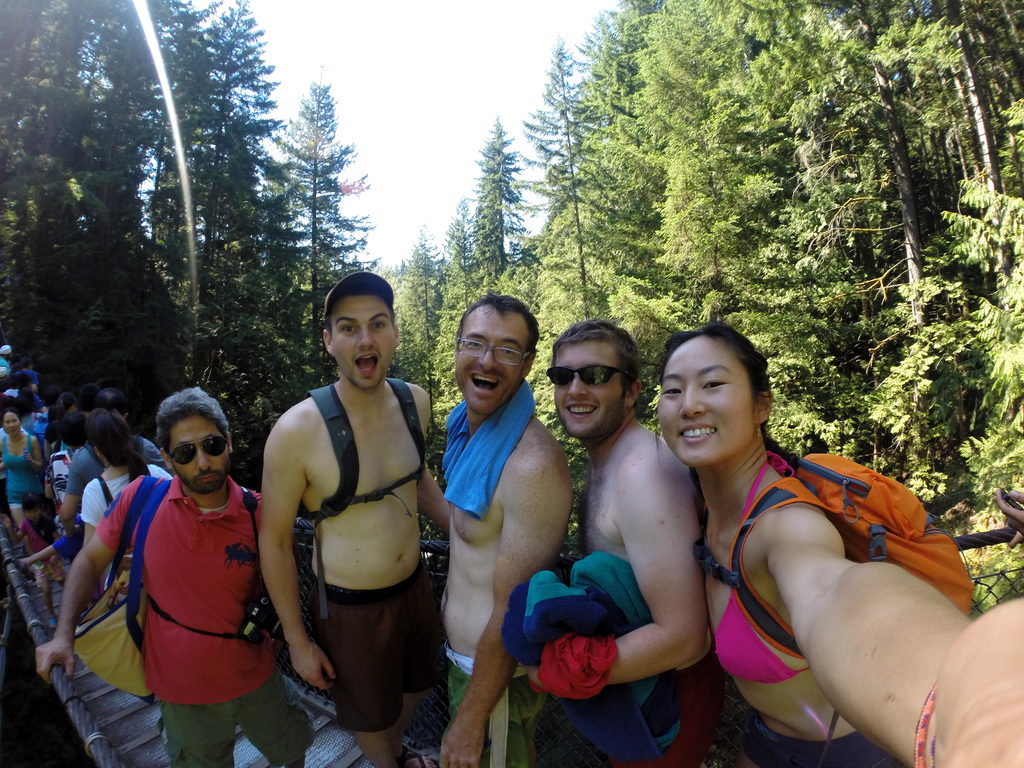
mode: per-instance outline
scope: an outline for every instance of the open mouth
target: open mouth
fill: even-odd
[[[360,373],[365,376],[370,376],[374,371],[378,363],[378,359],[376,355],[366,355],[355,359],[356,366]]]
[[[684,437],[691,438],[700,437],[712,434],[716,432],[716,428],[706,427],[694,429],[687,429],[682,431],[682,436]]]
[[[497,379],[480,375],[473,375],[472,380],[473,384],[478,388],[486,390],[494,390],[498,384]]]

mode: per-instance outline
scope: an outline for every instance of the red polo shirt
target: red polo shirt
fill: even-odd
[[[257,547],[250,515],[244,505],[241,487],[228,478],[229,502],[222,512],[202,514],[192,498],[183,494],[180,480],[175,477],[151,524],[145,545],[143,578],[146,589],[164,611],[181,623],[213,633],[237,633],[247,606],[259,589]],[[254,645],[242,639],[211,637],[194,632],[162,618],[149,607],[146,614],[143,651],[147,686],[163,701],[185,704],[223,703],[255,690],[270,677],[275,664],[271,641]],[[106,546],[116,550],[127,510],[142,478],[137,479],[122,491],[109,515],[101,521],[95,532]]]

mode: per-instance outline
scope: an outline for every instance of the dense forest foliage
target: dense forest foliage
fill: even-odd
[[[1024,481],[1024,269],[1024,161],[1019,144],[1024,118],[1024,5],[1017,0],[855,0],[845,3],[768,0],[623,0],[618,10],[598,18],[582,50],[555,45],[541,109],[525,123],[528,146],[516,147],[500,121],[481,142],[479,183],[455,212],[443,244],[422,236],[393,275],[402,340],[394,372],[431,392],[435,458],[447,412],[459,399],[452,379],[454,329],[464,307],[486,287],[521,296],[536,310],[543,334],[532,377],[542,417],[554,425],[550,386],[543,377],[552,339],[571,322],[590,315],[617,319],[637,337],[648,363],[643,418],[650,423],[660,348],[670,331],[723,316],[751,335],[770,358],[777,396],[772,431],[789,449],[837,451],[902,479],[952,528],[984,526],[992,487]],[[315,84],[288,126],[272,120],[274,77],[262,55],[261,33],[244,2],[198,10],[189,0],[151,2],[176,98],[193,184],[198,250],[198,302],[190,297],[184,217],[170,133],[153,70],[129,0],[4,0],[0,28],[0,314],[9,337],[36,354],[43,375],[69,383],[119,381],[146,414],[169,390],[197,382],[230,404],[243,469],[254,483],[263,439],[279,412],[332,375],[321,350],[317,313],[328,285],[361,262],[367,222],[345,215],[345,197],[360,190],[345,174],[353,147],[343,144],[329,84]],[[539,232],[529,235],[525,221],[540,219]]]

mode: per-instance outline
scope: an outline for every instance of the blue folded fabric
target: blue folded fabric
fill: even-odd
[[[535,399],[527,382],[523,381],[513,397],[484,421],[470,437],[465,401],[459,404],[447,418],[447,445],[441,466],[447,481],[445,497],[454,504],[479,520],[486,515],[505,463],[515,448],[535,410]]]
[[[561,583],[552,571],[543,571],[513,589],[502,627],[503,641],[508,652],[522,664],[538,666],[545,643],[571,632],[587,636],[608,635],[620,636],[653,621],[629,562],[608,553],[596,552],[574,564],[568,586]],[[625,761],[659,759],[679,732],[679,702],[674,670],[631,683],[610,685],[589,699],[560,699],[570,722],[599,748],[617,759]]]

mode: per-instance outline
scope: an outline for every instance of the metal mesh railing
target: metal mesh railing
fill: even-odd
[[[536,740],[539,765],[543,768],[590,768],[609,764],[603,754],[569,723],[557,698],[549,697],[541,716]],[[748,707],[731,682],[727,684],[725,703],[712,748],[705,760],[706,768],[725,768],[732,766],[741,744]],[[435,754],[449,720],[446,675],[442,674],[441,680],[417,711],[406,732],[407,740],[419,750]],[[1001,601],[1024,596],[1024,567],[975,576],[974,613],[985,611]],[[436,600],[440,604],[448,569],[448,542],[426,541],[422,545],[423,560],[430,576]],[[296,550],[299,567],[300,591],[304,606],[308,605],[308,597],[315,588],[315,578],[310,567],[313,537],[312,528],[306,523],[296,529]],[[973,535],[962,543],[966,547],[987,546],[1009,540],[1004,530]],[[304,683],[291,669],[286,648],[282,647],[278,659],[284,671],[333,708],[329,695]],[[556,570],[565,578],[576,557],[563,555]],[[446,669],[447,660],[441,652],[438,659],[439,668]],[[311,629],[309,617],[304,609],[307,632]]]

